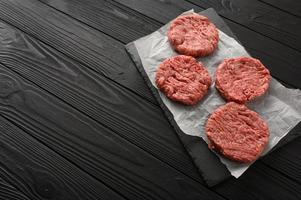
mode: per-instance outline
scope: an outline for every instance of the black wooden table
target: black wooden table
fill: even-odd
[[[198,11],[212,7],[221,15],[242,43],[253,56],[259,58],[271,71],[272,75],[289,87],[301,88],[301,2],[292,0],[113,0],[0,0],[0,200],[26,200],[45,199],[63,200],[92,199],[127,200],[156,199],[160,200],[191,199],[301,199],[301,138],[298,138],[259,160],[238,179],[232,178],[212,188],[206,187],[183,146],[124,49],[125,44],[154,31],[181,13],[192,8]],[[299,126],[293,131],[300,132]]]

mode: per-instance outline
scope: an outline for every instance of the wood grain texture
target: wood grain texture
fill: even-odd
[[[118,92],[124,89],[119,85],[102,79],[98,75],[92,76],[93,72],[85,71],[85,66],[66,58],[61,54],[25,35],[13,32],[13,34],[19,35],[17,40],[12,42],[10,35],[3,43],[1,60],[5,65],[3,74],[7,73],[16,79],[21,89],[13,92],[11,96],[0,104],[0,113],[24,130],[74,163],[98,180],[105,181],[111,188],[116,188],[129,199],[205,199],[217,199],[218,197],[199,184],[180,173],[176,170],[188,172],[180,168],[184,166],[176,164],[171,161],[159,160],[152,155],[148,154],[149,150],[138,148],[131,143],[139,143],[141,140],[136,141],[137,137],[129,138],[125,136],[116,135],[117,130],[121,131],[121,127],[127,132],[137,136],[139,132],[131,127],[127,130],[127,120],[123,119],[121,114],[117,122],[121,122],[121,126],[113,124],[107,126],[107,120],[113,119],[106,116],[112,107],[106,108],[110,103],[117,107],[119,112],[123,113],[127,106],[122,99],[131,99],[132,95],[121,93],[121,99]],[[237,181],[232,179],[215,189],[220,193],[228,198],[239,199],[246,196],[247,199],[274,199],[279,196],[288,199],[296,199],[300,198],[299,194],[300,186],[276,171],[272,170],[259,162],[254,169],[248,170],[249,175]],[[117,92],[113,95],[107,87],[111,84]],[[258,182],[265,180],[263,190],[258,186]],[[144,102],[137,106],[146,110]],[[100,107],[92,106],[100,100]],[[164,150],[155,142],[156,147],[160,147],[156,151]],[[95,92],[100,93],[99,97],[94,97]],[[266,193],[267,188],[271,188],[271,193]],[[6,66],[15,72],[7,71]],[[154,136],[150,136],[150,138],[161,140]],[[26,77],[29,82],[19,76]],[[147,135],[147,131],[139,134]],[[79,110],[76,105],[82,105]],[[153,140],[143,139],[144,142]],[[84,94],[83,98],[77,94]],[[85,98],[90,105],[84,102]],[[172,167],[174,163],[177,170]],[[5,96],[7,90],[3,90]],[[98,110],[103,112],[97,114]],[[156,111],[156,106],[152,107]]]
[[[4,23],[0,22],[1,31],[0,50],[0,61],[13,70],[81,111],[99,123],[116,132],[116,134],[126,139],[152,155],[187,175],[201,182],[201,180],[173,129],[164,116],[160,108],[146,101],[141,101],[141,98],[132,95],[116,84],[97,74],[46,45],[30,37],[18,30]]]
[[[122,43],[100,32],[74,20],[71,18],[53,9],[36,0],[14,0],[6,1],[0,0],[0,18],[9,23],[21,29],[25,32],[29,34],[69,56],[100,74],[111,80],[132,91],[133,95],[137,94],[145,98],[150,101],[155,102],[151,94],[126,52]]]
[[[26,196],[9,183],[0,177],[0,200],[30,200],[30,198]]]
[[[91,5],[86,5],[84,6],[86,10],[81,10],[80,8],[78,3],[74,3],[74,1],[67,1],[63,4],[55,0],[50,0],[46,1],[42,0],[46,3],[62,11],[79,20],[84,20],[86,23],[91,25],[96,24],[109,23],[104,21],[100,18],[93,18],[93,22],[90,21],[90,19],[84,18],[81,16],[89,16],[89,12],[93,12],[93,10],[99,11],[104,8],[97,7],[101,4],[97,4],[92,7]],[[257,56],[256,45],[253,50],[253,43],[254,38],[249,37],[250,30],[246,29],[240,29],[236,23],[232,23],[236,30],[244,30],[240,31],[240,35],[244,36],[244,41],[248,41],[249,51]],[[122,12],[123,16],[129,16],[126,18],[130,19],[138,14],[132,15],[132,11],[128,12],[129,8],[125,7],[117,6],[113,4],[107,7],[114,10],[117,9],[121,9],[120,12]],[[265,42],[266,38],[258,34],[255,35],[258,36],[257,40],[260,41],[257,45],[262,43],[261,49],[265,48],[265,44],[270,42]],[[270,63],[274,63],[278,62],[276,57],[272,57],[268,54],[262,54],[261,56],[265,55],[264,59],[269,60]],[[135,34],[135,30],[132,31],[128,30],[121,34],[131,35]],[[145,1],[140,5],[138,1],[137,3],[140,7],[147,3],[146,6],[150,6],[153,2],[146,2]],[[276,48],[278,47],[272,44],[276,43],[272,41],[269,45],[272,48]],[[172,6],[176,7],[180,5],[180,1],[178,0],[176,5],[172,5],[168,4],[168,6]],[[290,174],[290,171],[286,170],[282,170],[286,175]],[[111,30],[104,29],[101,31],[107,32],[109,35]],[[289,80],[291,75],[289,73],[287,78]],[[173,10],[181,10],[178,12],[182,12],[181,8]],[[71,12],[75,10],[80,10],[79,12]],[[292,58],[298,55],[291,55]],[[185,1],[182,6],[187,4]],[[149,23],[151,22],[151,19],[148,19]],[[119,37],[123,40],[121,35],[117,37]],[[160,8],[165,6],[161,5]],[[130,20],[126,23],[129,24]],[[156,3],[160,5],[160,2]],[[154,20],[153,23],[157,23]],[[276,158],[277,160],[277,156],[273,156]],[[142,18],[146,18],[145,16]],[[118,18],[115,19],[118,20]],[[298,73],[298,71],[295,72]],[[171,13],[173,12],[168,12]]]
[[[54,71],[52,72],[47,71],[44,75],[35,68],[36,72],[27,68],[33,65],[30,57],[22,56],[20,52],[10,55],[10,60],[3,57],[1,59],[7,66],[16,72],[11,72],[2,67],[0,74],[14,78],[14,82],[9,84],[11,88],[4,94],[9,93],[8,98],[0,101],[0,113],[8,119],[16,124],[22,129],[35,138],[78,166],[83,170],[98,180],[104,182],[110,187],[115,189],[126,198],[131,199],[183,199],[184,197],[190,199],[198,199],[204,196],[208,199],[221,199],[217,195],[206,188],[204,186],[188,177],[124,139],[111,130],[115,127],[123,125],[123,122],[111,118],[110,121],[105,117],[110,117],[109,113],[103,113],[102,125],[94,120],[78,111],[52,95],[42,90],[34,84],[27,81],[19,76],[18,73],[23,72],[27,79],[35,80],[35,83],[44,87],[48,86],[49,91],[58,94],[62,97],[71,95],[72,90],[68,92],[64,85],[71,84],[67,82],[63,84],[59,79],[55,79],[50,80],[45,74],[49,73],[49,76],[56,76]],[[118,96],[111,98],[112,89],[106,89],[105,86],[102,90],[103,102],[107,97],[116,108],[124,103],[119,100]],[[69,76],[76,74],[75,68],[69,69],[64,65],[59,65],[57,73],[61,73],[62,68],[68,69]],[[78,102],[83,101],[78,98],[80,90],[68,98],[74,98],[72,102]],[[35,62],[39,62],[40,67],[51,68],[51,65],[43,65],[41,61],[35,60]],[[39,54],[42,61],[44,56],[49,56],[39,49]],[[157,149],[153,146],[154,151],[161,150],[163,154],[166,149]],[[124,132],[128,131],[128,126],[122,126]],[[30,51],[23,51],[25,55],[34,50]],[[35,43],[29,43],[33,46],[39,46]],[[93,105],[89,105],[88,108],[93,109]],[[16,55],[17,60],[11,55]],[[18,60],[23,60],[19,64]],[[137,135],[135,139],[139,141]]]
[[[298,63],[301,63],[301,53],[260,34],[242,26],[229,20],[225,19],[225,21],[246,48],[253,56],[258,58],[270,69],[273,76],[294,87],[301,88],[301,81],[299,77],[301,76],[301,72],[299,69]],[[164,24],[183,12],[193,8],[197,11],[204,9],[197,6],[186,1],[178,0],[161,1],[155,0],[143,0],[139,1],[133,0],[113,0],[125,6],[129,6],[133,9],[139,12]],[[155,11],[148,8],[152,5],[156,5]],[[167,13],[165,12],[168,7],[169,12]]]
[[[164,147],[168,144],[174,144],[174,142],[165,142],[160,138],[154,138],[153,136],[145,133],[150,131],[157,135],[162,135],[161,131],[165,133],[163,137],[168,138],[168,133],[172,135],[172,139],[179,145],[180,144],[171,128],[167,123],[166,118],[156,116],[162,115],[162,111],[158,107],[154,107],[150,104],[144,105],[139,98],[117,86],[118,90],[120,94],[113,94],[113,96],[102,97],[106,104],[99,105],[99,99],[93,99],[89,102],[89,97],[81,96],[80,103],[77,103],[78,99],[78,90],[72,92],[72,97],[69,97],[57,89],[58,86],[54,86],[56,91],[62,93],[56,95],[67,97],[72,101],[72,105],[76,104],[80,110],[84,110],[90,116],[104,124],[107,122],[109,127],[120,132],[125,137],[142,148],[147,150],[157,157],[161,159],[187,174],[199,180],[200,179],[190,161],[188,157],[185,153],[182,147],[176,149],[174,148]],[[31,7],[37,13],[54,13],[51,15],[47,15],[44,20],[43,16],[39,16],[40,21],[37,22],[34,26],[36,26],[40,24],[46,27],[48,26],[42,24],[47,20],[50,21],[55,21],[59,15],[61,21],[65,23],[74,24],[74,22],[69,18],[52,9],[50,9],[41,3]],[[126,98],[127,105],[122,104],[122,99],[115,104],[108,104],[112,100],[108,97],[115,99],[119,96],[122,96]],[[30,12],[27,19],[22,11],[19,16],[26,20],[23,21],[31,21],[32,17]],[[32,26],[26,27],[22,24],[19,25],[15,23],[13,24],[26,31]],[[92,84],[86,83],[89,88],[98,88],[97,83]],[[109,81],[101,79],[103,83],[105,81],[107,85],[117,85]],[[138,85],[145,85],[144,81],[136,81],[134,82]],[[121,120],[119,123],[113,124],[112,123],[116,118]],[[104,92],[100,90],[96,91],[94,89],[95,94],[100,94]],[[110,88],[103,88],[109,95]],[[64,47],[73,52],[73,47]],[[129,60],[128,55],[123,55],[124,59]],[[119,104],[120,109],[117,113],[115,110]],[[144,108],[147,106],[145,105],[153,107],[153,109]],[[161,127],[160,132],[154,127]],[[21,10],[26,9],[19,5]],[[33,28],[32,32],[38,35]],[[74,29],[74,32],[83,30]],[[52,41],[50,37],[46,42]],[[131,79],[131,77],[127,77],[127,81]],[[162,119],[165,123],[162,127]],[[134,101],[127,101],[130,99],[134,99]],[[46,39],[38,38],[43,40],[44,43]],[[131,125],[128,121],[134,122]],[[139,139],[137,139],[137,134],[139,134]],[[106,109],[106,111],[101,111],[102,109]],[[135,76],[141,76],[138,74],[134,75]],[[71,82],[76,79],[72,78]],[[37,80],[41,80],[39,76]],[[153,126],[156,124],[160,124],[157,126]],[[181,154],[177,153],[181,150]],[[51,86],[46,83],[46,86]],[[153,113],[146,112],[146,110]],[[23,4],[26,1],[22,1]],[[34,1],[30,1],[31,4]],[[9,20],[12,18],[6,18]],[[157,121],[154,123],[151,121]],[[163,151],[160,149],[166,149]]]
[[[301,18],[301,1],[291,0],[260,0],[258,1],[263,2],[278,9]]]
[[[147,18],[138,14],[126,7],[106,2],[100,1],[92,5],[88,3],[83,5],[80,1],[76,1],[74,0],[70,1],[42,0],[47,4],[81,21],[92,26],[96,26],[97,29],[101,29],[104,32],[108,34],[114,34],[114,25],[112,29],[111,29],[108,21],[102,19],[108,19],[113,21],[117,23],[121,23],[118,17],[112,17],[111,13],[115,10],[117,10],[124,16],[128,16],[125,18],[129,20],[123,20],[122,23],[131,24],[132,19],[138,16],[141,21],[144,21],[149,23],[158,24],[156,21]],[[117,36],[119,40],[127,42],[126,38],[130,38],[131,35],[134,39],[138,33],[133,27],[132,29],[127,29],[121,33],[120,32]],[[245,41],[249,40],[249,46],[253,45],[252,38],[248,40],[248,33],[241,32],[241,35],[246,35]],[[102,13],[102,18],[95,17],[91,17],[89,13]],[[270,59],[272,63],[273,59],[268,56],[270,55],[266,55],[266,59]],[[262,35],[258,40],[260,41],[264,41]],[[101,25],[100,27],[98,24],[106,24],[105,28]],[[251,49],[253,53],[257,55],[255,50]],[[284,170],[286,174],[290,174],[290,172]],[[163,140],[167,143],[169,143],[168,140]],[[152,31],[146,29],[145,32]],[[109,13],[107,17],[105,13]],[[139,30],[142,28],[137,28],[135,29]],[[237,25],[233,23],[234,26]],[[135,22],[132,23],[135,24]]]
[[[296,88],[301,89],[301,82],[300,78],[301,74],[298,63],[301,63],[301,53],[292,50],[292,51],[288,49],[284,46],[259,34],[250,34],[249,30],[241,27],[241,26],[235,23],[227,22],[233,31],[237,36],[244,46],[253,57],[259,58],[270,71],[273,76],[278,79]]]
[[[121,6],[113,1],[106,1],[84,0],[86,1],[78,0],[40,0],[50,6],[61,11],[94,28],[124,43],[128,43],[146,35],[160,28],[161,23],[155,21],[145,16],[126,7]]]
[[[1,154],[0,167],[0,175],[11,182],[21,191],[28,196],[31,200],[42,199],[70,200],[93,199],[125,199],[104,185],[85,173],[69,162],[36,140],[29,136],[23,131],[18,128],[1,116],[0,119],[0,150]],[[1,107],[3,107],[3,100],[14,99],[17,101],[18,88],[19,84],[14,77],[0,66],[1,86]],[[6,87],[5,91],[2,87]]]
[[[203,10],[205,10],[204,9],[198,6],[183,0],[178,1],[176,0],[143,0],[112,0],[119,3],[121,3],[120,4],[137,11],[144,15],[156,20],[164,24],[173,19],[178,15],[188,10],[194,9],[195,12],[199,12]]]
[[[301,184],[301,168],[300,163],[301,157],[300,153],[301,138],[299,138],[295,140],[277,150],[272,154],[267,156],[262,159],[264,163],[268,166],[272,167],[283,173],[285,173],[285,175],[293,180],[298,183]]]
[[[282,187],[281,185],[286,183],[281,181],[281,177],[284,177],[285,180],[289,180],[296,185],[295,182],[285,177],[290,177],[291,172],[283,167],[280,170],[279,166],[269,166],[274,168],[273,169],[266,167],[267,161],[259,161],[255,168],[259,169],[253,170],[254,167],[248,170],[248,173],[253,174],[255,173],[257,177],[262,176],[262,180],[266,181],[263,174],[258,175],[256,170],[263,171],[271,171],[270,173],[279,178],[274,180],[270,179],[269,180],[267,185],[273,184],[271,187],[273,191],[275,188]],[[252,37],[250,37],[250,30],[242,28],[238,25],[229,21],[227,21],[231,23],[235,30],[244,30],[239,32],[242,36],[245,35],[244,40],[249,42],[249,46],[251,43]],[[246,189],[242,190],[238,189],[237,190],[233,189],[228,191],[230,194],[235,193],[234,197],[238,200],[238,197],[245,197]],[[251,179],[252,175],[248,176],[248,181],[244,181],[244,188],[248,188],[249,186],[256,187],[258,179]],[[137,3],[139,5],[136,7],[131,5],[133,9],[135,9],[140,12],[147,15],[148,11],[147,10],[141,2],[141,4]],[[163,23],[167,23],[164,15],[158,17],[159,14],[156,15],[152,15],[149,17],[157,17],[157,20]],[[256,33],[257,38],[255,39],[260,39],[258,44],[263,43],[262,46],[263,49],[266,38]],[[250,192],[248,199],[253,199],[254,194],[259,200],[264,198],[257,195],[256,196],[256,192]],[[287,196],[292,199],[297,199],[299,194],[296,189],[293,194]],[[226,190],[216,190],[224,196],[228,196]],[[266,195],[270,195],[269,198],[278,198],[273,194],[268,192],[266,187]],[[277,156],[272,153],[268,157],[272,157],[277,160]],[[299,59],[295,54],[291,59]],[[288,75],[288,80],[292,80],[292,75]],[[170,2],[167,4],[171,7],[174,5]],[[169,9],[169,14],[172,13],[173,9]],[[230,180],[229,183],[225,182],[226,185],[230,183],[235,180]],[[278,44],[274,42],[268,41],[272,44]],[[289,154],[284,154],[283,156],[289,156]],[[176,8],[180,1],[177,1]],[[161,5],[158,9],[165,6]],[[299,70],[295,69],[297,74]],[[255,50],[253,49],[254,53],[258,51]],[[187,5],[186,1],[183,5]],[[175,13],[179,9],[175,9]],[[182,11],[186,10],[183,7]],[[262,194],[265,191],[261,191]],[[240,35],[237,36],[240,38]],[[251,38],[250,40],[247,37]],[[257,40],[253,40],[253,42]],[[256,191],[257,189],[253,189]],[[148,6],[148,4],[145,5]],[[265,56],[268,57],[268,55]],[[280,173],[277,172],[280,171]],[[240,183],[240,181],[237,182]],[[284,192],[285,195],[285,191]]]
[[[222,16],[248,28],[266,36],[290,47],[299,51],[301,51],[301,40],[299,36],[301,35],[301,19],[295,16],[289,14],[278,9],[263,3],[259,1],[247,0],[209,0],[211,1],[203,0],[188,0],[188,1],[200,6],[203,8],[208,8],[212,7]]]
[[[249,199],[258,200],[264,200],[268,199],[271,200],[288,199],[293,200],[297,200],[301,198],[301,192],[300,194],[301,185],[298,183],[282,175],[276,171],[270,168],[265,167],[262,163],[257,162],[249,168],[239,179],[232,178],[226,182],[224,182],[214,188],[217,192],[222,194],[225,198],[233,200]]]

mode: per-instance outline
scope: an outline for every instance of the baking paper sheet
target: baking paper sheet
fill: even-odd
[[[295,126],[301,121],[301,91],[298,89],[288,89],[272,77],[269,89],[265,95],[248,104],[248,107],[260,114],[262,118],[266,120],[269,126],[270,134],[269,142],[262,155],[267,153]],[[218,107],[226,103],[215,88],[213,83],[205,98],[198,104],[194,106],[186,106],[170,101],[164,94],[159,91],[160,96],[163,102],[173,115],[174,119],[180,128],[185,134],[202,137],[207,143],[207,139],[204,130],[204,125],[210,114]],[[178,54],[170,46],[167,37],[167,31],[169,23],[157,31],[134,42],[140,57],[144,69],[154,87],[157,88],[155,82],[155,73],[158,65],[165,59]],[[241,56],[248,56],[247,51],[234,39],[219,31],[220,40],[216,51],[211,55],[207,57],[197,59],[205,65],[214,81],[214,73],[217,66],[223,59]],[[226,165],[227,168],[234,177],[239,177],[251,164],[241,164],[227,159],[217,154],[222,163]],[[182,15],[194,13],[192,10],[182,14]]]

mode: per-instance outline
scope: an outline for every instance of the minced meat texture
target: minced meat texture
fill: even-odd
[[[218,32],[214,24],[210,22],[208,18],[204,16],[196,14],[186,15],[177,17],[171,24],[168,31],[168,37],[169,41],[175,50],[181,54],[197,57],[202,56],[206,56],[212,53],[217,47],[218,42],[219,38]]]
[[[255,160],[262,152],[268,142],[269,134],[268,126],[266,122],[255,112],[248,109],[245,105],[232,102],[230,102],[222,106],[212,113],[207,122],[205,129],[207,137],[209,141],[209,148],[213,149],[220,153],[224,156],[232,160],[244,163],[249,163]]]
[[[194,58],[190,56],[179,55],[167,59],[162,62],[159,66],[156,73],[156,78],[155,78],[157,86],[168,98],[174,101],[179,102],[186,105],[194,105],[200,101],[207,92],[211,84],[211,78],[206,68]]]
[[[232,58],[224,60],[217,68],[216,73],[216,87],[220,93],[226,100],[230,101],[234,101],[240,103],[245,103],[253,99],[262,95],[267,91],[269,84],[270,78],[270,74],[268,69],[258,60],[254,58],[248,57],[241,57],[237,58]]]

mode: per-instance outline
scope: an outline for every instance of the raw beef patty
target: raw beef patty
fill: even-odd
[[[157,86],[169,99],[182,103],[186,105],[194,105],[201,100],[206,93],[211,84],[211,78],[208,72],[201,63],[191,56],[179,55],[167,59],[162,62],[159,66],[156,73],[156,78],[155,78]]]
[[[229,101],[234,101],[240,103],[244,103],[249,101],[264,94],[268,88],[270,79],[270,73],[260,61],[254,58],[248,57],[240,57],[238,58],[233,58],[224,60],[218,67],[216,71],[216,87],[224,98]]]
[[[257,113],[248,109],[245,105],[236,103],[234,102],[230,102],[220,107],[215,111],[211,115],[207,121],[205,129],[207,137],[209,141],[209,148],[214,149],[226,157],[235,161],[244,163],[248,163],[254,161],[261,153],[266,145],[268,141],[269,136],[269,132],[267,124]]]
[[[177,17],[171,24],[168,31],[168,37],[169,41],[175,50],[181,54],[188,55],[195,57],[202,56],[206,56],[212,53],[216,48],[218,43],[219,37],[218,32],[214,24],[209,21],[207,17],[196,14],[186,15]]]

